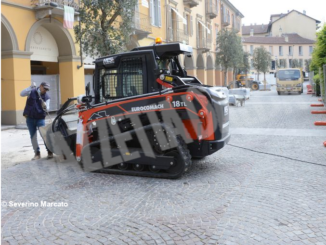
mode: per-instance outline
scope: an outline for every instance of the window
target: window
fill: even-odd
[[[151,23],[152,25],[160,27],[161,25],[161,0],[150,0],[150,11]]]
[[[186,35],[190,35],[191,33],[191,19],[189,14],[188,13],[184,13],[184,17],[186,21],[186,23],[184,25],[184,34]]]
[[[299,55],[302,56],[303,56],[303,51],[302,46],[299,46]]]
[[[252,70],[253,68],[253,59],[250,60],[250,66]]]
[[[293,55],[293,47],[291,46],[289,46],[289,55]]]
[[[281,59],[279,60],[280,68],[286,68],[286,60],[285,59]]]
[[[311,57],[313,50],[313,46],[309,46],[309,54]]]
[[[269,46],[269,52],[272,56],[273,54],[273,46]]]
[[[142,72],[143,74],[142,58],[136,57],[128,58],[121,61],[118,68],[110,69],[102,69],[100,72],[100,100],[101,102],[112,99],[127,97],[136,95],[143,94],[143,79]]]
[[[253,54],[254,49],[253,51],[253,45],[250,45],[250,55],[254,55]]]
[[[289,59],[289,68],[292,68],[292,59]]]
[[[218,26],[215,26],[216,36],[216,40],[218,38],[219,30],[218,31]]]
[[[216,13],[218,16],[219,10],[219,0],[216,0]]]
[[[279,71],[278,71],[277,75],[280,80],[298,80],[300,77],[300,70],[281,70]]]
[[[279,46],[279,56],[283,56],[283,47],[281,46]]]
[[[303,59],[299,59],[299,63],[300,67],[303,67]]]
[[[247,46],[245,45],[243,45],[243,51],[246,52],[247,52]]]

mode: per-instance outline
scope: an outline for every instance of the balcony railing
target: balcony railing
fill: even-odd
[[[179,29],[172,29],[171,32],[171,38],[170,40],[174,42],[177,42],[185,44],[189,44],[189,35],[185,34],[184,31],[185,30]]]
[[[67,6],[73,7],[76,12],[79,12],[80,0],[32,0],[32,5],[37,6],[35,7],[48,6],[60,8],[64,8],[65,4]]]
[[[148,36],[148,34],[152,33],[152,29],[151,27],[150,20],[149,16],[146,15],[138,12],[135,12],[134,19],[134,30],[139,40],[144,38]]]
[[[230,25],[230,15],[229,15],[225,13],[223,13],[222,18],[222,24],[223,26],[227,26]]]
[[[217,8],[216,1],[212,0],[206,0],[206,14],[210,19],[214,19],[217,15]]]
[[[241,31],[240,30],[240,21],[236,21],[235,25],[234,26],[234,30],[237,32]]]
[[[199,5],[199,0],[183,0],[183,1],[185,5],[189,5],[190,8],[195,7],[198,5]]]
[[[206,52],[210,50],[211,44],[211,39],[203,38],[198,38],[198,40],[197,49],[203,51],[201,52]]]
[[[47,16],[56,15],[60,16],[64,16],[64,6],[68,6],[74,8],[75,13],[74,14],[75,17],[79,15],[79,0],[69,0],[71,1],[65,0],[32,0],[32,6],[34,6],[35,13],[36,17],[36,19],[42,19],[46,17]]]

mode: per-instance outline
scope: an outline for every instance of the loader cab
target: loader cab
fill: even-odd
[[[129,52],[109,56],[97,59],[95,62],[95,68],[94,81],[93,85],[95,94],[95,104],[101,103],[106,101],[140,95],[148,93],[155,92],[162,90],[162,85],[157,82],[157,78],[162,74],[178,77],[179,82],[184,81],[179,78],[180,77],[186,81],[191,81],[195,83],[201,84],[195,77],[188,77],[186,72],[181,66],[177,57],[181,54],[189,55],[193,51],[190,46],[178,43],[172,43],[170,44],[164,44],[140,47],[134,49]]]
[[[158,70],[153,51],[149,51],[129,52],[97,59],[95,62],[94,88],[95,94],[95,104],[116,99],[139,95],[157,90],[159,85],[149,83],[148,81],[154,80],[156,74],[148,71],[154,71]]]

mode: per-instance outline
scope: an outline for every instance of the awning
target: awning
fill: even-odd
[[[209,29],[202,21],[198,20],[199,23],[206,29],[207,29],[207,33],[210,34],[211,32]]]
[[[187,24],[187,20],[176,10],[177,9],[171,8],[179,17],[180,18],[182,19],[184,25],[185,24],[186,25]]]

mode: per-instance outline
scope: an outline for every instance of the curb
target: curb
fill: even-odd
[[[1,126],[1,131],[3,131],[11,129],[15,129],[16,126],[12,125],[13,126],[9,125],[11,126]]]

